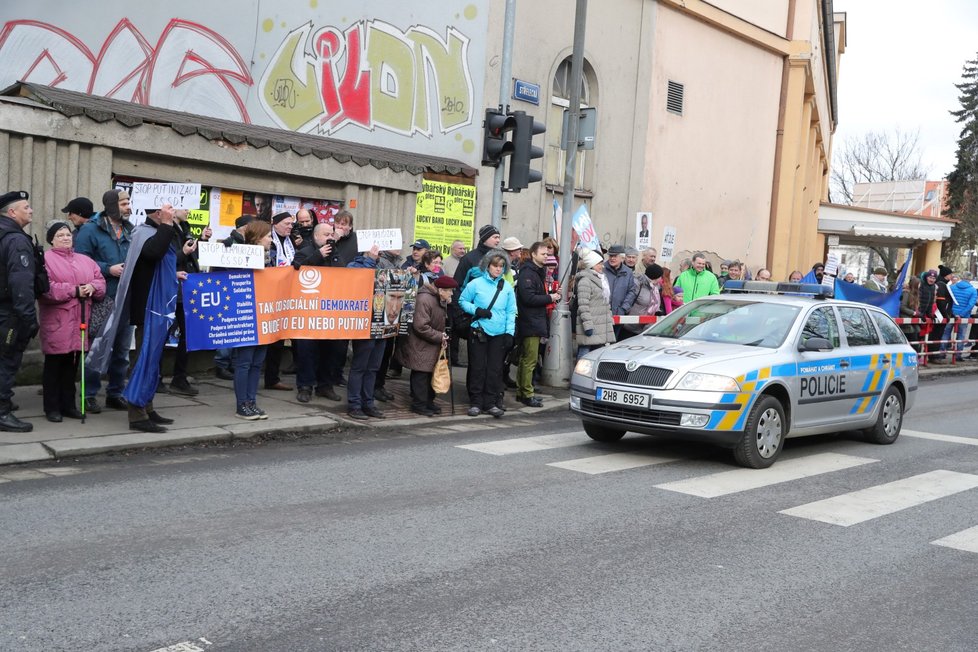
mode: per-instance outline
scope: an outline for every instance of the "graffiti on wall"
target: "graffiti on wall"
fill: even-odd
[[[202,25],[182,19],[171,19],[154,44],[127,18],[122,18],[95,52],[70,32],[50,24],[31,20],[8,21],[0,32],[0,59],[3,63],[3,77],[10,81],[19,80],[68,89],[136,103],[199,113],[210,116],[243,122],[251,122],[241,90],[253,85],[250,70],[236,49],[220,34]]]
[[[282,41],[262,76],[259,85],[261,102],[266,112],[281,126],[288,129],[330,134],[350,124],[369,129],[380,128],[407,136],[418,134],[430,137],[434,132],[447,133],[472,123],[474,90],[467,59],[469,39],[457,29],[448,27],[445,39],[430,28],[415,25],[404,32],[381,20],[363,20],[342,30],[331,25],[314,31],[311,22],[294,29]]]

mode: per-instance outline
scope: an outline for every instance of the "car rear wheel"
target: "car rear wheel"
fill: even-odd
[[[772,396],[767,395],[759,398],[752,409],[742,438],[734,449],[735,461],[742,466],[758,469],[770,467],[781,453],[787,432],[787,424],[782,406],[778,400]]]
[[[593,440],[601,442],[615,442],[620,440],[624,436],[625,431],[620,430],[597,425],[592,423],[584,423],[584,429],[587,435]]]
[[[876,424],[864,431],[865,437],[869,442],[884,445],[892,444],[897,440],[902,426],[903,402],[900,392],[896,387],[891,386],[883,396]]]

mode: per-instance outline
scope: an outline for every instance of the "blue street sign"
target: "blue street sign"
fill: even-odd
[[[516,79],[514,87],[513,99],[524,101],[535,105],[539,105],[540,89],[539,85]]]

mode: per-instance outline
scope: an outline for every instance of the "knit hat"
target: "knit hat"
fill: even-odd
[[[873,271],[874,275],[878,274],[885,275],[887,274],[887,270],[883,267],[875,267]]]
[[[53,239],[58,231],[64,228],[71,230],[69,224],[63,221],[54,221],[49,227],[46,234],[46,240],[49,244],[53,244]]]
[[[479,245],[483,244],[487,239],[494,235],[499,235],[500,233],[497,228],[490,224],[491,225],[485,225],[479,229]]]
[[[555,267],[558,266],[558,260],[554,255],[553,257],[552,255],[547,257],[545,264],[547,266],[551,266]]]
[[[952,269],[942,264],[943,265],[939,265],[938,274],[939,278],[943,278],[953,273]]]
[[[272,217],[272,224],[278,224],[283,221],[287,219],[292,217],[292,214],[287,211],[282,212],[277,214]]]
[[[588,250],[581,254],[580,258],[585,264],[589,270],[598,264],[605,262],[602,256],[593,250]]]
[[[436,279],[433,284],[436,288],[445,289],[453,289],[458,287],[458,283],[450,276],[441,276]]]
[[[104,212],[112,218],[119,218],[121,215],[119,209],[120,192],[115,190],[110,190],[103,193],[102,201],[104,208]]]
[[[933,269],[929,269],[923,276],[925,277],[930,276],[936,278],[938,277],[938,271]]]
[[[662,267],[657,264],[653,263],[645,268],[645,275],[651,280],[656,280],[662,277],[663,273]]]

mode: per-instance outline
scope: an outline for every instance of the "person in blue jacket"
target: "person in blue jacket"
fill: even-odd
[[[484,256],[479,266],[481,273],[471,280],[462,292],[459,301],[461,309],[474,317],[471,325],[468,348],[469,362],[467,384],[470,400],[469,416],[477,416],[484,411],[497,419],[503,415],[502,403],[505,354],[513,347],[517,310],[515,294],[512,286],[504,278],[509,269],[508,255],[502,249],[492,249]]]
[[[950,293],[953,298],[951,310],[953,317],[962,320],[970,318],[978,300],[978,293],[971,283],[971,275],[968,271],[961,274],[952,273],[948,285]],[[956,321],[948,318],[940,349],[943,355],[947,348],[947,344],[951,337],[952,332],[956,329],[956,341],[954,347],[956,360],[961,362],[963,353],[963,342],[968,336],[970,329],[970,324],[964,321]]]

